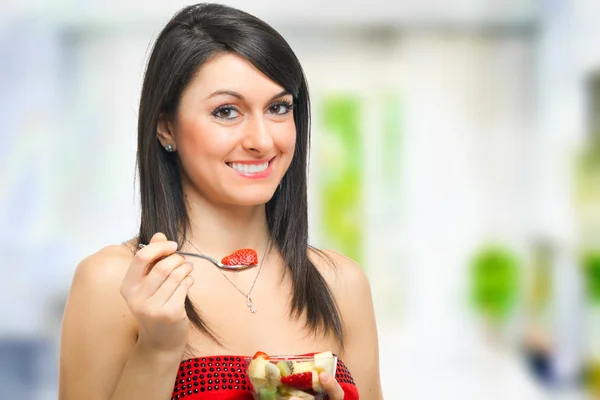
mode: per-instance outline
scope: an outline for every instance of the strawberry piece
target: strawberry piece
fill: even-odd
[[[253,357],[253,359],[262,358],[266,360],[270,359],[269,358],[267,354],[261,351],[257,351]]]
[[[252,249],[240,249],[222,259],[221,263],[225,265],[231,266],[240,265],[258,265],[258,256],[256,251]]]
[[[312,389],[313,384],[312,372],[303,372],[301,373],[293,374],[285,377],[281,377],[281,382],[289,387],[301,390],[308,390]]]

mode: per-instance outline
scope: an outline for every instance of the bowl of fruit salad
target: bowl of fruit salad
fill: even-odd
[[[319,382],[319,374],[324,371],[335,377],[337,362],[337,357],[329,351],[307,356],[270,356],[263,352],[257,352],[254,356],[245,359],[247,367],[247,375],[251,383],[254,400],[285,400],[294,397],[309,400],[323,400],[329,398]]]

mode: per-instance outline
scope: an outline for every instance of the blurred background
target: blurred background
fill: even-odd
[[[596,0],[422,0],[316,1],[223,1],[265,19],[288,39],[306,69],[313,100],[313,138],[310,189],[311,242],[316,246],[337,249],[360,261],[371,281],[379,328],[382,386],[387,399],[600,399],[600,46],[600,2]],[[79,1],[5,0],[0,7],[0,214],[0,399],[19,398],[42,400],[57,398],[58,346],[62,313],[74,270],[81,259],[107,245],[135,236],[139,210],[134,179],[137,107],[145,61],[154,38],[175,11],[187,4],[180,1],[100,0]]]

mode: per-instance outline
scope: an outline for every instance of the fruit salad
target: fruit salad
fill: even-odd
[[[307,400],[320,400],[329,398],[319,382],[319,373],[324,371],[334,376],[337,363],[337,357],[328,351],[309,356],[269,356],[263,352],[258,352],[251,358],[246,359],[248,365],[247,373],[253,388],[253,395],[255,400],[285,400],[295,396]]]

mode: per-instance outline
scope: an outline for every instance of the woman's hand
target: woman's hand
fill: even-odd
[[[329,374],[325,372],[321,372],[319,376],[319,380],[322,386],[325,390],[330,400],[344,400],[344,392],[343,390],[335,378],[334,378]],[[297,397],[293,397],[289,400],[303,400]]]
[[[159,352],[182,352],[188,340],[189,323],[185,309],[184,302],[189,290],[193,283],[193,278],[190,274],[194,265],[186,261],[184,257],[174,253],[177,248],[177,242],[168,241],[165,235],[157,232],[152,238],[149,244],[137,252],[132,261],[121,286],[120,291],[137,322],[139,331],[138,343],[145,348]]]

